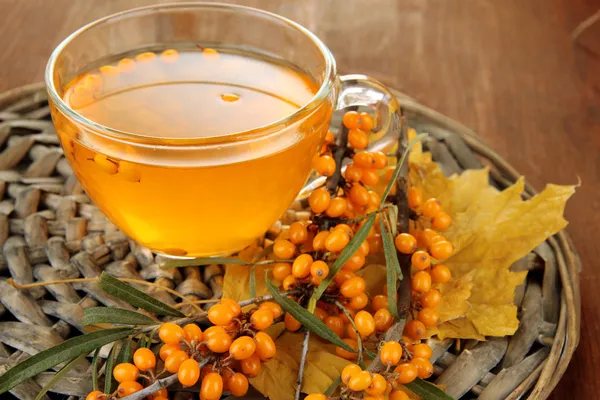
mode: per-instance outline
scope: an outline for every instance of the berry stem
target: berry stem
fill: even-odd
[[[295,396],[295,400],[300,400],[301,396],[301,391],[303,380],[304,371],[309,345],[310,335],[310,331],[307,329],[305,332],[304,339],[302,347],[301,360],[300,358],[299,370],[297,380],[297,384]]]
[[[348,145],[348,134],[349,130],[342,122],[340,129],[338,137],[336,141],[336,149],[334,155],[334,159],[336,166],[335,172],[327,181],[327,189],[332,196],[335,196],[337,192],[341,177],[341,172],[344,158],[347,154],[348,150],[347,143]],[[350,106],[345,111],[355,111],[359,108],[356,106]]]

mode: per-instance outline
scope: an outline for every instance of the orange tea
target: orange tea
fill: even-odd
[[[264,233],[293,200],[306,180],[312,159],[327,129],[331,113],[331,103],[327,101],[301,119],[287,123],[286,118],[310,102],[320,87],[309,75],[292,66],[264,56],[229,49],[181,48],[127,54],[81,74],[65,86],[61,97],[71,109],[91,122],[88,128],[80,125],[52,106],[54,122],[67,158],[88,194],[103,212],[130,237],[155,251],[174,256],[204,256],[226,254],[242,248]],[[278,122],[283,121],[264,131],[258,129]],[[95,124],[102,127],[102,133],[93,129]]]

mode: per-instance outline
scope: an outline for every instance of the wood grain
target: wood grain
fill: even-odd
[[[579,22],[599,9],[600,3],[594,0],[365,0],[248,0],[235,2],[269,10],[296,20],[318,34],[334,52],[341,72],[357,72],[371,75],[474,129],[499,153],[524,174],[535,187],[540,188],[547,182],[569,184],[583,182],[567,209],[570,232],[583,259],[584,269],[581,276],[583,317],[581,343],[567,373],[553,394],[553,399],[592,399],[600,392],[600,340],[600,309],[594,299],[600,285],[600,268],[596,267],[600,249],[596,242],[600,216],[600,26],[588,29],[574,45],[570,35]],[[46,61],[52,49],[68,34],[85,23],[114,12],[156,2],[137,0],[0,0],[0,15],[4,16],[0,29],[3,46],[0,56],[0,91],[42,79]]]

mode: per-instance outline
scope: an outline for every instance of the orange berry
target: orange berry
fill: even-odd
[[[311,267],[313,260],[312,256],[309,254],[300,254],[294,261],[292,267],[292,275],[296,278],[301,279],[306,277],[310,275]]]
[[[329,130],[326,134],[325,139],[324,137],[324,142],[328,144],[332,143],[335,139],[335,135],[330,131]]]
[[[308,232],[306,226],[302,222],[296,221],[291,224],[289,230],[289,239],[292,243],[296,245],[304,243],[308,238]]]
[[[314,315],[318,317],[323,323],[328,316],[328,313],[323,309],[319,307],[316,307],[314,313]]]
[[[325,325],[331,329],[334,333],[340,337],[342,337],[344,332],[344,327],[345,329],[344,323],[341,317],[337,316],[328,316],[325,320]]]
[[[232,339],[230,335],[226,333],[221,333],[217,332],[206,338],[206,344],[208,348],[212,351],[216,353],[224,353],[228,351],[232,343]]]
[[[311,193],[308,200],[310,208],[316,214],[322,213],[328,208],[330,201],[330,195],[328,191],[324,188],[318,188]]]
[[[288,240],[282,239],[275,239],[273,246],[273,254],[280,259],[291,259],[294,255],[296,251],[296,246]]]
[[[387,366],[393,366],[397,364],[400,360],[403,352],[402,347],[398,342],[394,341],[387,341],[381,348],[380,353],[380,357],[383,364]]]
[[[327,400],[327,396],[323,394],[316,393],[314,394],[310,394],[303,400]]]
[[[251,377],[255,377],[260,372],[261,366],[261,361],[257,354],[254,355],[246,359],[240,361],[240,366],[243,373],[247,376]]]
[[[373,160],[373,162],[372,167],[379,170],[384,169],[387,165],[388,162],[387,157],[383,152],[373,152],[371,153]]]
[[[247,393],[249,386],[248,379],[244,374],[240,373],[233,373],[227,380],[227,385],[229,390],[233,396],[239,397],[243,396]]]
[[[165,361],[167,357],[176,351],[181,350],[181,348],[179,345],[171,344],[165,344],[160,348],[159,353],[159,355],[161,359],[161,360]]]
[[[387,308],[381,308],[375,312],[373,317],[375,322],[375,327],[377,332],[384,332],[388,330],[392,325],[394,321],[393,317]]]
[[[431,261],[431,259],[428,253],[424,251],[420,250],[415,252],[414,252],[411,257],[412,268],[413,267],[417,269],[422,270],[429,268]]]
[[[419,271],[414,274],[411,281],[412,289],[414,291],[422,293],[428,292],[431,288],[431,276],[428,272],[424,271]]]
[[[168,372],[173,373],[177,373],[180,366],[183,362],[189,358],[188,354],[182,350],[178,350],[169,355],[166,359],[164,363],[164,367]]]
[[[375,372],[372,377],[372,381],[368,388],[364,391],[372,396],[377,396],[382,395],[385,391],[387,386],[387,382],[383,376]]]
[[[200,368],[198,362],[192,359],[187,359],[181,363],[177,373],[179,382],[184,386],[192,386],[196,384],[200,376]]]
[[[133,360],[136,367],[141,371],[146,371],[150,370],[154,368],[156,364],[156,358],[154,354],[150,349],[146,348],[139,348],[134,352],[133,356]]]
[[[119,397],[125,397],[133,394],[143,389],[143,386],[139,383],[135,381],[125,381],[120,383],[117,389],[117,393]]]
[[[355,154],[353,158],[354,163],[359,167],[362,168],[372,168],[374,164],[374,159],[371,152],[363,151],[365,152],[360,152]]]
[[[366,257],[370,252],[370,246],[367,240],[366,240],[364,241],[363,241],[355,254],[360,254],[364,257]]]
[[[230,308],[233,313],[234,317],[238,317],[241,313],[242,311],[241,307],[237,302],[232,299],[228,298],[223,298],[220,300],[220,304],[224,305]]]
[[[296,278],[292,275],[290,275],[283,279],[282,285],[285,291],[290,290],[296,286]]]
[[[220,374],[215,372],[212,372],[203,377],[200,392],[200,398],[203,400],[220,400],[223,390],[223,380]]]
[[[354,183],[351,188],[349,193],[349,197],[351,201],[355,204],[359,206],[366,206],[369,202],[369,197],[368,190],[363,186],[357,183]]]
[[[336,197],[331,199],[328,207],[325,212],[328,217],[335,218],[342,216],[346,212],[347,208],[347,200],[342,197]]]
[[[432,220],[432,224],[433,228],[434,228],[441,231],[448,229],[451,225],[452,221],[450,216],[446,213],[442,211],[440,211]]]
[[[431,256],[438,260],[444,260],[450,257],[454,253],[454,248],[452,244],[448,241],[439,241],[439,242],[432,244],[430,250]]]
[[[383,295],[377,295],[372,298],[371,302],[371,306],[374,311],[377,311],[381,309],[387,309],[388,303],[388,301],[387,296]]]
[[[372,190],[368,191],[369,196],[369,200],[368,207],[370,207],[378,209],[381,202],[381,198],[378,193]]]
[[[291,314],[287,313],[286,313],[284,317],[284,322],[285,326],[288,331],[295,332],[299,330],[302,326],[302,324],[294,318]]]
[[[441,294],[439,290],[437,289],[432,289],[422,294],[420,298],[420,302],[423,307],[431,308],[435,308],[436,307],[440,304],[441,300]],[[432,275],[431,272],[430,275]]]
[[[351,318],[353,321],[355,314],[356,316],[356,311],[351,309],[350,309],[346,311],[348,311],[350,315],[350,319],[348,318],[348,316],[344,313],[342,313],[339,315],[342,320],[346,325],[351,324],[351,322],[350,320]]]
[[[439,236],[439,234],[435,231],[431,229],[423,229],[425,230],[421,231],[420,238],[421,243],[419,243],[419,246],[425,248],[429,248],[432,243],[432,239],[437,236]]]
[[[375,223],[372,225],[367,235],[367,239],[376,235],[375,224],[376,223],[377,226],[379,226],[378,216],[376,216],[375,221]],[[363,227],[367,221],[366,219],[359,223],[359,229]]]
[[[365,256],[357,252],[352,256],[348,260],[343,266],[343,270],[354,272],[358,271],[359,270],[364,266],[365,262]]]
[[[410,363],[416,367],[417,371],[417,376],[422,379],[427,379],[433,375],[433,365],[429,360],[421,358],[413,358]]]
[[[171,344],[178,344],[184,339],[185,335],[183,329],[179,326],[173,323],[163,323],[159,329],[159,337],[164,343]]]
[[[274,278],[279,281],[283,281],[286,277],[292,274],[292,267],[290,263],[277,263],[273,265],[272,273]]]
[[[348,308],[354,310],[361,310],[365,308],[368,304],[369,299],[366,293],[362,293],[350,299],[350,301],[347,305]]]
[[[361,125],[361,118],[358,112],[354,111],[347,111],[343,116],[342,121],[345,127],[349,129],[359,129]]]
[[[251,323],[253,328],[257,330],[261,330],[265,329],[269,327],[273,324],[273,313],[269,310],[262,309],[258,309],[253,312],[250,318]]]
[[[328,231],[321,231],[314,237],[313,242],[313,246],[314,250],[319,251],[324,251],[325,249],[325,242],[328,237],[331,233]]]
[[[343,382],[347,384],[352,377],[353,376],[358,373],[362,371],[362,368],[356,364],[351,363],[346,365],[342,371],[341,376],[342,383]]]
[[[365,149],[368,145],[368,135],[363,131],[359,129],[351,129],[348,133],[348,141],[349,145],[355,149],[360,150]]]
[[[379,174],[376,170],[371,168],[368,168],[363,170],[363,175],[361,179],[362,183],[368,186],[372,186],[376,185],[379,181]]]
[[[394,371],[398,376],[396,382],[400,384],[405,384],[409,383],[413,381],[417,378],[418,374],[417,367],[409,363],[402,363],[395,368]]]
[[[214,304],[208,311],[208,318],[212,324],[219,326],[226,326],[230,324],[233,320],[235,318],[233,310],[228,306],[224,304]]]
[[[395,245],[398,251],[404,254],[410,254],[414,253],[417,247],[417,241],[415,237],[407,233],[401,233],[396,236],[395,241]]]
[[[105,398],[106,396],[105,394],[99,391],[92,391],[86,396],[86,400],[101,400]]]
[[[393,390],[390,392],[389,399],[390,400],[410,400],[410,398],[405,392],[398,390]]]
[[[342,269],[334,276],[334,280],[337,286],[341,286],[344,282],[356,275],[353,272]]]
[[[241,336],[233,341],[229,349],[229,352],[234,359],[239,360],[245,359],[253,355],[256,350],[256,343],[251,337],[247,336]]]
[[[370,132],[373,128],[375,123],[373,118],[369,113],[365,112],[361,112],[360,114],[361,128],[363,130],[366,132]]]
[[[416,209],[421,206],[422,202],[423,202],[423,198],[422,194],[420,190],[414,187],[409,187],[407,192],[409,207],[412,209]]]
[[[120,383],[127,381],[136,381],[139,376],[139,369],[134,365],[130,363],[120,363],[114,367],[113,372],[113,376],[116,381]]]
[[[188,324],[183,327],[183,329],[185,333],[185,337],[188,342],[192,342],[193,341],[198,343],[198,342],[202,341],[203,335],[201,328],[198,325],[194,324]]]
[[[226,333],[225,329],[221,326],[211,326],[204,331],[203,335],[205,340],[207,339],[216,333]]]
[[[450,280],[452,275],[450,269],[444,265],[442,264],[436,264],[431,270],[430,274],[433,282],[436,283],[446,283]]]
[[[333,231],[339,231],[345,233],[350,237],[352,237],[353,236],[355,232],[354,231],[349,225],[343,223],[335,226],[332,230]]]
[[[324,261],[318,260],[314,262],[313,262],[310,268],[310,275],[319,280],[319,281],[323,279],[328,276],[329,272],[329,267]]]
[[[168,400],[168,392],[166,388],[162,388],[155,392],[151,395],[153,400]]]
[[[354,352],[350,352],[338,346],[336,346],[336,353],[338,356],[348,360],[356,360],[358,355],[357,356],[358,344],[356,339],[346,338],[344,338],[343,341],[353,349],[355,350]]]
[[[426,327],[435,327],[439,324],[440,320],[439,313],[435,309],[431,308],[424,308],[419,311],[418,316],[418,320],[422,322]]]
[[[424,217],[431,219],[435,217],[438,213],[442,211],[442,206],[440,201],[434,198],[430,198],[424,202],[421,208],[421,212]]]
[[[349,242],[350,238],[347,233],[340,230],[333,230],[325,240],[325,247],[328,251],[333,252],[338,252],[343,250]]]
[[[280,305],[275,302],[271,301],[267,301],[260,304],[258,308],[262,310],[269,310],[273,315],[274,319],[278,318],[283,315],[283,311]]]
[[[374,236],[367,238],[367,241],[369,245],[370,250],[370,254],[374,254],[379,253],[382,249],[382,240],[380,235],[379,234],[375,234]]]
[[[407,322],[405,328],[405,332],[410,338],[414,340],[418,340],[423,339],[426,333],[426,328],[424,324],[420,321],[416,320],[411,320]]]
[[[350,163],[346,168],[344,174],[345,179],[349,182],[357,182],[361,180],[363,172],[363,169],[357,166],[355,163]]]
[[[428,360],[431,358],[433,353],[431,347],[425,343],[421,343],[417,344],[413,344],[411,348],[411,352],[413,356],[413,358],[420,358]]]
[[[255,354],[257,354],[260,359],[264,361],[273,357],[276,353],[276,346],[272,338],[266,333],[262,332],[259,332],[255,334],[254,340],[256,344],[256,349]]]
[[[366,281],[361,277],[355,276],[345,281],[344,281],[340,287],[340,292],[343,296],[347,298],[351,298],[356,296],[364,292],[366,288]]]
[[[317,158],[314,163],[314,167],[319,174],[325,176],[329,177],[333,175],[336,169],[336,165],[335,161],[330,155],[324,155]]]
[[[363,391],[371,385],[372,381],[372,377],[370,371],[362,371],[353,375],[350,379],[347,385],[351,390],[356,391]]]
[[[372,334],[375,330],[375,322],[373,316],[369,312],[365,311],[359,311],[356,315],[354,319],[356,326],[356,328],[361,335],[367,337]]]

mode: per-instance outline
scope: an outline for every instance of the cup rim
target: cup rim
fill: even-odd
[[[330,50],[316,35],[301,25],[287,18],[265,10],[240,5],[221,3],[195,2],[183,2],[179,3],[159,4],[129,9],[103,17],[81,27],[62,40],[52,52],[45,70],[45,82],[49,97],[56,107],[64,114],[75,122],[91,128],[97,134],[113,140],[137,143],[141,145],[185,146],[211,145],[250,140],[276,133],[286,126],[307,116],[325,101],[333,89],[336,75],[336,62]],[[248,130],[233,132],[225,135],[193,138],[166,138],[150,136],[115,129],[93,121],[78,113],[69,106],[58,93],[53,77],[57,60],[68,44],[83,33],[88,31],[98,26],[126,16],[160,10],[185,9],[185,8],[206,9],[225,9],[249,13],[277,20],[298,31],[309,38],[316,46],[321,53],[325,60],[325,78],[317,91],[310,101],[292,113],[276,121]]]

